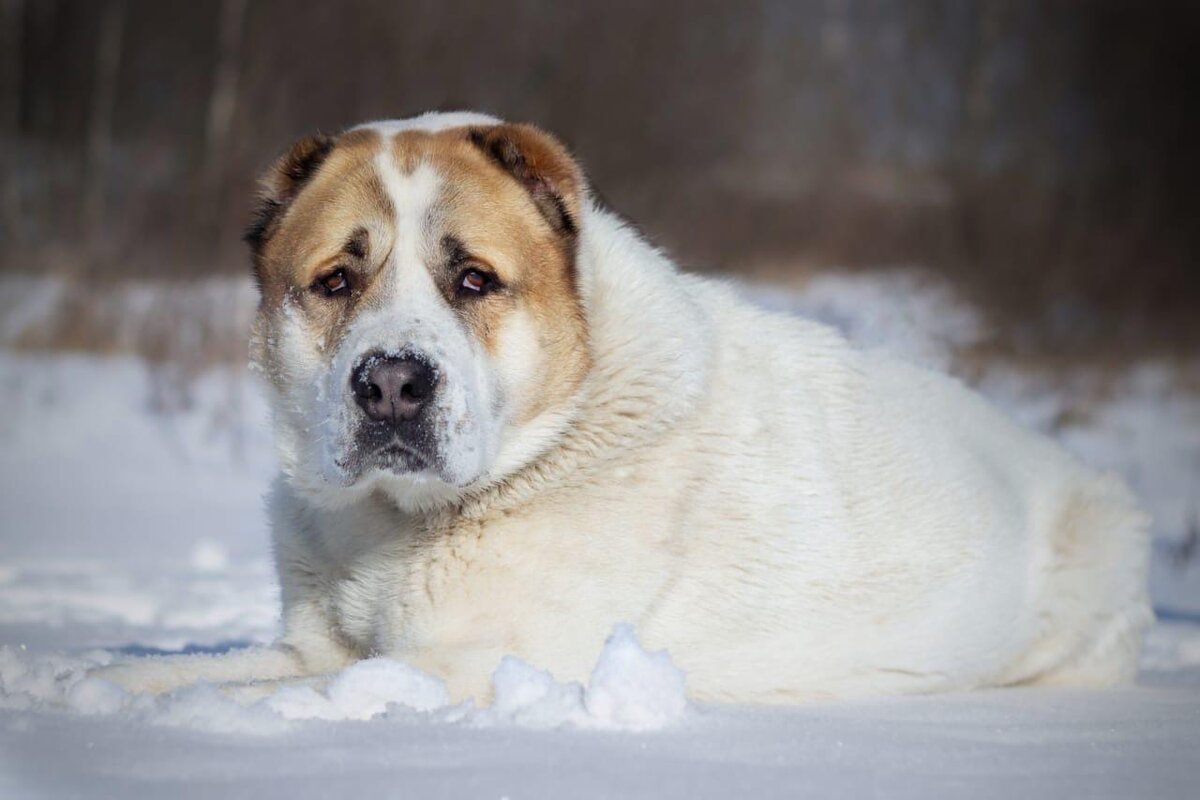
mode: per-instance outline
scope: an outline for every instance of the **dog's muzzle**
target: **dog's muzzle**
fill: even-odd
[[[350,390],[361,413],[357,428],[356,441],[360,463],[363,467],[376,466],[399,472],[417,471],[434,467],[436,458],[432,413],[440,382],[437,368],[420,354],[408,352],[396,355],[373,351],[360,358],[350,377]]]

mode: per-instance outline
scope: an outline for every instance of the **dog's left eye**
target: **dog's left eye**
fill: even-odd
[[[340,295],[349,291],[350,287],[349,279],[344,269],[338,269],[333,272],[318,279],[314,288],[319,288],[328,296]]]
[[[482,295],[494,288],[495,280],[491,275],[478,269],[471,268],[463,271],[459,277],[458,294],[463,295]]]

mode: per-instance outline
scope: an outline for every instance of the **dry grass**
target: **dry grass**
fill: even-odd
[[[114,355],[134,355],[153,365],[167,365],[192,375],[216,365],[243,364],[247,361],[247,341],[257,300],[249,279],[226,278],[191,281],[132,280],[100,285],[90,282],[12,276],[0,281],[0,346],[19,351],[75,351]]]

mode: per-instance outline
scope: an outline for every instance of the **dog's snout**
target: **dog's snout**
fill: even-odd
[[[390,356],[382,354],[372,354],[363,359],[351,376],[351,388],[357,403],[371,421],[398,424],[414,420],[432,398],[437,386],[438,374],[429,362],[414,356]]]

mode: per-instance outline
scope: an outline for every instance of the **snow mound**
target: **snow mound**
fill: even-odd
[[[584,699],[586,708],[593,719],[608,727],[641,730],[660,728],[679,718],[686,708],[685,675],[673,664],[666,650],[649,653],[639,645],[631,625],[623,624],[615,627],[592,673]]]
[[[117,685],[109,681],[94,677],[85,677],[63,690],[67,706],[79,713],[89,715],[105,715],[115,713],[125,706],[128,695]]]
[[[476,717],[475,724],[484,725],[508,723],[531,728],[554,728],[566,725],[587,727],[589,720],[584,703],[584,688],[577,682],[560,683],[548,672],[534,667],[515,657],[505,656],[493,675],[493,701],[491,707]]]
[[[384,714],[392,704],[418,711],[432,711],[449,705],[450,701],[444,681],[401,662],[386,658],[377,657],[355,663],[336,676],[324,694],[309,686],[282,688],[262,702],[268,707],[286,719],[366,720]]]
[[[151,724],[192,729],[223,734],[270,735],[291,730],[292,723],[261,703],[245,706],[210,684],[201,683],[178,690],[164,697],[153,698],[126,695],[126,706]]]
[[[463,723],[476,727],[516,726],[546,729],[566,727],[643,731],[661,729],[681,719],[687,707],[684,674],[675,667],[666,651],[647,653],[640,645],[631,626],[618,624],[605,644],[586,688],[575,682],[558,682],[551,674],[510,656],[503,658],[493,676],[493,703],[485,708],[452,704],[444,681],[403,662],[381,657],[358,661],[333,677],[320,689],[316,680],[281,686],[263,696],[252,686],[226,689],[202,683],[161,696],[131,695],[110,681],[88,676],[88,671],[111,660],[103,652],[80,658],[34,657],[14,647],[0,648],[0,708],[59,710],[85,715],[127,714],[146,723],[214,732],[268,735],[291,729],[296,722],[307,720],[352,721],[423,718],[432,722]]]
[[[111,659],[105,654],[91,654],[81,657],[70,657],[58,655],[34,655],[23,647],[1,646],[0,651],[0,709],[13,710],[25,710],[36,709],[46,705],[66,706],[69,692],[86,674],[87,670],[107,664]],[[76,700],[78,712],[86,713],[101,713],[100,688],[83,689]]]
[[[526,727],[545,728],[570,727],[645,731],[661,729],[681,720],[687,707],[684,673],[673,664],[667,651],[648,652],[641,647],[631,625],[618,623],[609,636],[593,670],[586,688],[576,682],[560,683],[551,674],[512,657],[504,657],[493,676],[494,699],[491,707],[477,715],[477,724],[514,724]]]

